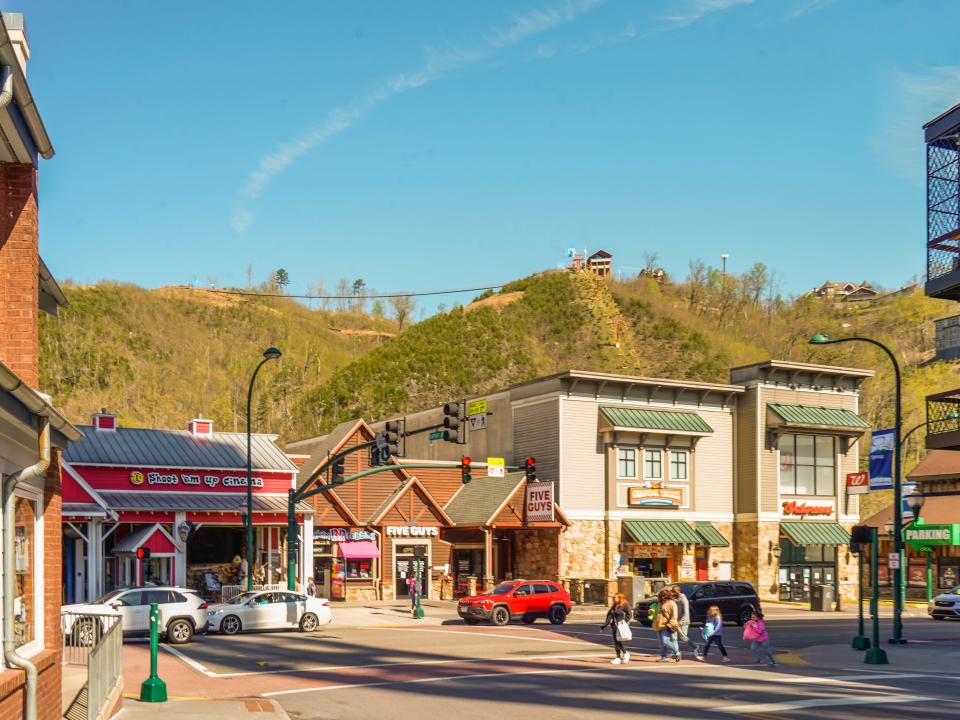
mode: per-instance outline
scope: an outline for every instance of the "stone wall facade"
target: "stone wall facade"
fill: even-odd
[[[611,570],[606,567],[607,545],[607,522],[603,520],[573,520],[571,526],[563,534],[560,568],[561,577],[588,578],[607,578]]]
[[[560,530],[553,528],[515,531],[513,535],[514,551],[514,577],[521,578],[559,580],[560,559],[559,546],[561,541]]]

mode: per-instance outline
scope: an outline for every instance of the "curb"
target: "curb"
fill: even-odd
[[[809,608],[809,603],[803,603],[774,600],[761,600],[761,605],[775,605],[788,607]],[[906,602],[902,607],[916,609],[927,609],[927,602]],[[880,600],[878,604],[885,607],[892,607],[894,603],[890,600]],[[857,602],[844,603],[851,606],[851,612],[856,610]],[[865,608],[869,606],[869,601],[863,603]]]

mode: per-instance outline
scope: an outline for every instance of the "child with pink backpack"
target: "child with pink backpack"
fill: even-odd
[[[762,612],[755,610],[752,613],[752,619],[745,624],[743,634],[744,641],[751,641],[751,649],[753,653],[757,664],[762,663],[761,650],[767,655],[769,666],[774,666],[778,665],[770,646],[769,636],[765,624]]]

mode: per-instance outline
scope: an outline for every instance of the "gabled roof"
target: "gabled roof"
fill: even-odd
[[[457,526],[488,525],[504,505],[523,483],[526,477],[521,471],[507,474],[501,478],[494,477],[478,478],[463,486],[450,500],[444,508],[446,512]]]
[[[299,467],[297,481],[297,489],[301,488],[326,458],[342,449],[347,440],[363,427],[373,437],[373,432],[362,418],[341,423],[325,436],[316,440],[316,444],[309,445],[310,457]],[[288,449],[298,449],[311,441],[304,440],[288,444]]]
[[[599,249],[589,256],[588,259],[589,260],[596,258],[612,258],[612,254],[602,249]]]
[[[366,524],[377,525],[384,516],[398,503],[401,498],[411,492],[418,492],[421,498],[434,513],[438,517],[446,523],[453,526],[454,522],[444,509],[433,497],[422,483],[415,477],[410,477],[403,482],[381,505],[370,517]]]
[[[247,460],[246,433],[216,432],[211,435],[197,436],[185,430],[121,428],[109,432],[97,431],[93,426],[79,426],[84,434],[83,439],[71,443],[63,457],[72,464],[135,467],[192,468],[245,470]],[[260,471],[295,472],[297,468],[276,444],[277,435],[253,434],[251,440],[251,459],[253,469]]]

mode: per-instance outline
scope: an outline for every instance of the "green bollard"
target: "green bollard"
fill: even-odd
[[[159,612],[157,603],[151,603],[150,608],[150,647],[151,669],[149,678],[141,684],[140,702],[167,702],[167,690],[165,682],[159,678],[157,670],[158,656],[158,626]]]

